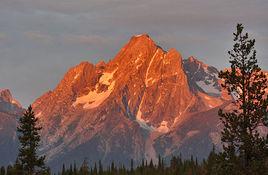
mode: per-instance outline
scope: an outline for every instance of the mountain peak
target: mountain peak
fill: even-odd
[[[207,68],[208,66],[208,65],[197,59],[193,56],[190,56],[187,60],[188,62],[196,64],[202,66],[203,68]]]
[[[2,98],[6,101],[11,101],[9,100],[13,98],[12,97],[11,93],[9,89],[0,89],[0,97]]]
[[[220,96],[221,94],[221,90],[220,85],[218,81],[218,71],[215,67],[209,66],[205,64],[201,61],[192,56],[185,60],[183,65],[187,75],[188,79],[189,82],[192,88],[192,90],[199,92],[200,91],[204,93],[208,94],[212,96]]]
[[[154,40],[146,33],[143,34],[135,35],[131,37],[130,42],[130,43],[133,42],[138,42],[139,44],[142,43],[146,44],[147,42],[147,44],[151,43],[155,44]]]
[[[149,38],[150,40],[150,38],[149,34],[145,33],[141,33],[143,34],[134,35],[134,37],[139,38]]]
[[[11,93],[9,89],[0,89],[0,100],[2,100],[9,103],[13,104],[21,108],[22,107],[20,103],[15,99],[13,98]]]

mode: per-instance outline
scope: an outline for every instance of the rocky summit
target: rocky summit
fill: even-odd
[[[7,165],[11,163],[12,162],[14,162],[18,152],[18,141],[16,132],[17,122],[18,117],[22,115],[23,110],[20,104],[17,100],[13,98],[11,92],[7,89],[0,89],[0,153],[1,157],[0,162],[1,165]]]

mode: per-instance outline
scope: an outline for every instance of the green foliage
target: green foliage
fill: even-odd
[[[222,110],[219,110],[219,115],[224,127],[222,132],[223,152],[218,158],[219,160],[217,165],[224,173],[231,174],[263,174],[268,172],[267,166],[265,166],[265,159],[267,159],[267,142],[265,138],[261,136],[257,128],[262,125],[263,127],[266,122],[268,99],[265,95],[265,91],[268,83],[266,77],[257,64],[256,54],[256,50],[254,49],[255,41],[254,39],[249,39],[248,33],[244,33],[242,24],[237,24],[237,30],[234,34],[234,42],[233,49],[228,52],[230,56],[231,70],[221,71],[218,76],[224,80],[222,85],[228,92],[234,96],[234,104],[236,108],[235,110],[226,112]]]
[[[37,126],[37,122],[38,120],[35,116],[31,106],[29,106],[22,117],[19,120],[19,125],[17,129],[18,133],[18,137],[20,144],[19,153],[18,158],[14,166],[14,170],[18,174],[25,174],[29,175],[38,174],[47,174],[48,170],[45,166],[44,162],[45,156],[38,156],[37,153],[37,149],[39,145],[40,139],[39,131],[43,128]]]

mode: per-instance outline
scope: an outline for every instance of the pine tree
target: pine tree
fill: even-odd
[[[62,168],[61,175],[66,175],[65,163],[64,165],[63,163]]]
[[[93,173],[95,175],[99,174],[98,173],[97,165],[95,161],[93,171]]]
[[[8,165],[6,171],[6,175],[13,175],[13,167],[10,165]]]
[[[98,166],[99,171],[99,175],[102,175],[103,173],[103,167],[101,161],[99,159],[99,168]]]
[[[74,166],[73,173],[75,175],[77,175],[77,171],[76,162],[74,162]]]
[[[88,162],[86,158],[85,158],[81,166],[80,170],[80,174],[83,175],[89,175],[89,171]]]
[[[73,174],[73,170],[72,165],[71,163],[69,170],[69,175],[72,175]]]
[[[131,159],[131,163],[130,170],[133,175],[134,169],[134,163],[133,159]]]
[[[230,55],[231,70],[221,71],[218,76],[224,80],[222,87],[226,89],[234,98],[234,104],[237,109],[229,112],[224,112],[223,110],[219,110],[219,115],[224,127],[222,132],[223,152],[222,154],[223,158],[222,167],[229,171],[229,174],[262,174],[268,171],[264,164],[265,158],[265,150],[267,150],[267,143],[265,143],[265,138],[261,137],[257,129],[259,126],[264,124],[265,118],[264,116],[267,115],[267,110],[268,100],[265,96],[265,91],[268,83],[266,78],[257,63],[256,54],[256,50],[254,49],[255,41],[254,39],[249,39],[248,33],[244,34],[243,30],[244,28],[242,24],[237,24],[237,31],[233,34],[235,43],[232,50],[227,53]]]
[[[19,127],[17,128],[20,145],[18,159],[19,163],[23,166],[23,170],[27,175],[31,175],[35,173],[42,174],[46,172],[47,171],[44,162],[45,156],[39,156],[37,155],[37,151],[40,141],[40,137],[39,132],[42,128],[37,126],[37,122],[38,120],[35,116],[31,106],[29,106],[22,117],[19,120]]]
[[[215,151],[215,147],[213,144],[213,148],[209,155],[207,159],[207,161],[205,161],[205,165],[206,173],[208,175],[214,175],[218,174],[219,170],[217,166],[217,162],[219,157]]]
[[[0,175],[5,175],[5,167],[2,166],[0,170]]]

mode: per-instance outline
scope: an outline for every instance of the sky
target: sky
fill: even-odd
[[[0,0],[0,88],[7,88],[11,90],[14,97],[18,99],[25,107],[48,90],[53,90],[69,68],[85,60],[96,64],[99,60],[111,60],[122,46],[127,43],[131,36],[143,33],[148,33],[154,41],[164,49],[175,48],[186,58],[194,56],[205,63],[221,69],[229,66],[227,51],[232,48],[232,34],[237,23],[243,23],[247,32],[256,40],[256,48],[259,65],[264,69],[268,70],[268,0],[263,0],[136,0]]]

